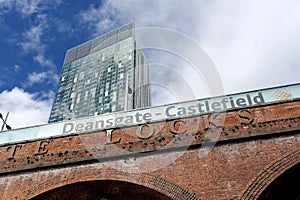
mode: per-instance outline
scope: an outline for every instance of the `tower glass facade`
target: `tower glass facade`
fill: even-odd
[[[90,116],[100,115],[106,113],[122,111],[138,108],[149,107],[151,103],[150,98],[149,73],[150,67],[142,51],[136,49],[134,34],[134,24],[131,23],[73,48],[67,51],[57,91],[49,119],[49,123],[54,122],[67,120]]]

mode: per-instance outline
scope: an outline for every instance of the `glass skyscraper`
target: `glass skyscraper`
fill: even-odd
[[[134,24],[131,23],[68,50],[66,54],[58,87],[49,119],[49,123],[54,122],[79,118],[89,116],[100,115],[106,113],[129,110],[136,108],[150,107],[150,97],[149,74],[150,67],[142,51],[136,49],[134,33]]]

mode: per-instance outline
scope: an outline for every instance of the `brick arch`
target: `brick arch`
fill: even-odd
[[[252,179],[248,185],[247,188],[242,194],[239,199],[257,199],[260,195],[267,187],[269,185],[278,177],[286,171],[294,166],[299,163],[300,163],[300,151],[298,150],[294,152],[285,156],[279,158],[267,165],[259,174],[259,175]]]
[[[85,181],[69,184],[55,188],[51,190],[36,196],[29,200],[65,200],[76,199],[80,200],[95,199],[115,199],[130,200],[134,198],[137,199],[142,199],[146,200],[151,199],[172,200],[171,198],[159,192],[149,188],[140,185],[122,181],[104,180],[100,181],[99,180],[95,181]]]
[[[58,188],[68,185],[73,184],[84,182],[99,181],[114,181],[125,182],[145,187],[153,190],[173,199],[184,200],[198,200],[199,198],[197,195],[179,186],[174,183],[157,176],[150,174],[137,174],[121,172],[116,173],[118,174],[113,175],[108,178],[104,176],[89,178],[85,178],[81,180],[68,181],[64,184],[54,185],[44,184],[42,188],[41,186],[38,191],[34,194],[27,196],[26,199],[31,199],[49,191]]]

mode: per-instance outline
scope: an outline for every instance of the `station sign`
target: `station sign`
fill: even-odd
[[[300,84],[279,87],[259,90],[223,96],[195,100],[170,104],[166,105],[120,112],[112,113],[72,120],[31,127],[7,131],[0,133],[0,145],[19,142],[30,141],[52,137],[57,137],[62,135],[79,134],[97,131],[124,127],[174,119],[201,115],[216,112],[225,112],[228,110],[272,103],[295,100],[300,98]]]

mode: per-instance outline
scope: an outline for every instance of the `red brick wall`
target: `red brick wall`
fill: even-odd
[[[127,127],[113,130],[111,139],[104,131],[79,135],[51,138],[45,140],[20,143],[0,146],[0,191],[2,199],[28,199],[42,193],[58,187],[73,183],[91,180],[116,180],[125,181],[148,187],[158,191],[174,199],[190,199],[194,198],[207,199],[252,199],[258,197],[265,187],[286,170],[300,161],[300,138],[298,133],[300,126],[300,101],[294,101],[277,104],[265,105],[243,109],[232,110],[225,113],[213,114],[173,120],[166,122],[156,122],[142,128],[142,134],[138,133],[142,126]],[[213,148],[204,146],[214,144]],[[214,139],[218,139],[216,145]]]

